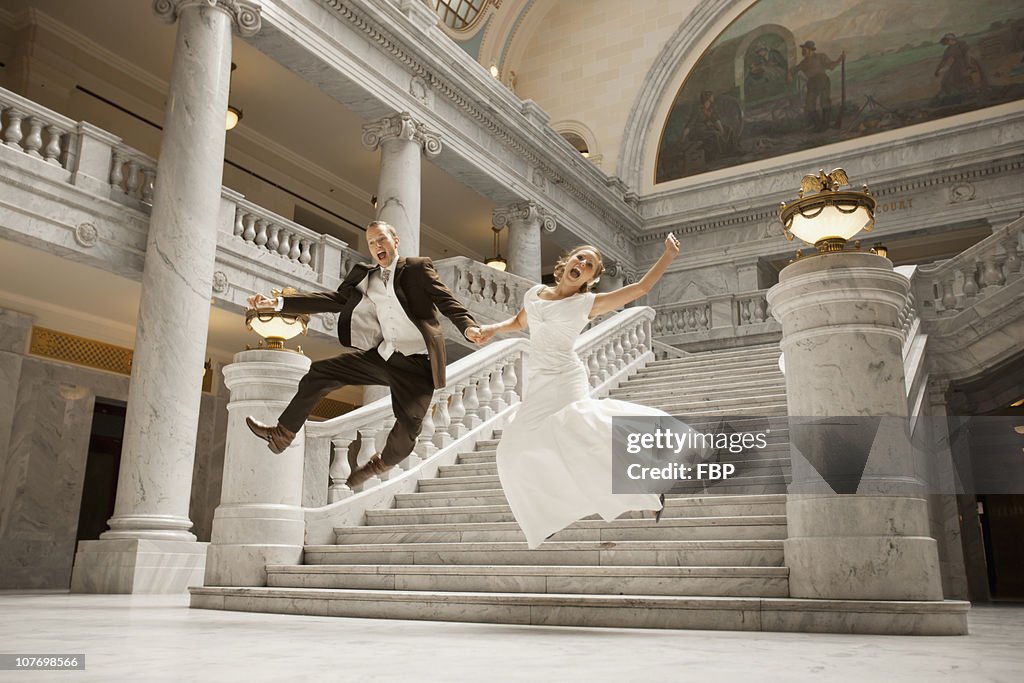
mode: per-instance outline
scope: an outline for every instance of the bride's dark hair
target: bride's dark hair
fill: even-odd
[[[591,245],[580,245],[571,250],[556,262],[553,272],[556,284],[560,282],[564,274],[570,259],[578,252],[584,250],[589,250],[594,252],[597,256],[597,262],[595,266],[594,279],[588,284],[581,285],[578,292],[583,293],[590,291],[596,286],[605,270],[603,262],[603,255],[599,249]]]

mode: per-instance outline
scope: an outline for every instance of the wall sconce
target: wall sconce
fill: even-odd
[[[243,113],[241,109],[233,106],[229,104],[227,108],[225,126],[226,132],[234,129],[243,117]],[[233,73],[237,66],[233,61],[231,64],[231,72]],[[230,93],[230,75],[229,77],[229,95]]]
[[[484,261],[485,265],[500,271],[506,271],[507,267],[507,262],[500,254],[500,236],[499,238],[500,229],[494,228],[492,226],[493,238],[493,256]]]
[[[493,78],[499,78],[500,74],[500,70],[496,64],[492,63],[489,68],[489,72]]]
[[[266,340],[268,349],[273,349],[291,351],[284,346],[284,342],[301,334],[305,336],[308,332],[309,314],[286,314],[270,309],[253,309],[246,310],[246,326]],[[290,287],[282,290],[272,290],[272,297],[293,294],[298,291]],[[301,353],[301,348],[296,351]]]
[[[866,184],[861,191],[839,191],[838,187],[849,184],[848,176],[843,168],[837,168],[827,175],[822,168],[817,175],[804,175],[797,200],[789,204],[780,203],[779,214],[786,238],[791,241],[796,237],[809,244],[813,244],[819,254],[843,251],[848,240],[863,230],[870,231],[874,225],[875,200],[870,194]]]

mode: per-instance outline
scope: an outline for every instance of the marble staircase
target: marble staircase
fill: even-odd
[[[660,524],[648,513],[633,512],[611,522],[589,517],[571,525],[534,550],[529,550],[507,504],[497,476],[495,450],[501,432],[460,454],[454,464],[440,467],[435,478],[421,479],[416,492],[395,494],[393,508],[367,510],[363,525],[336,528],[334,545],[306,545],[303,565],[268,565],[266,587],[193,587],[192,607],[315,615],[548,625],[748,630],[945,634],[962,632],[965,616],[933,603],[913,605],[880,601],[830,601],[791,599],[782,545],[787,535],[785,481],[788,471],[788,437],[785,429],[776,429],[763,452],[738,456],[736,480],[709,490],[670,495]],[[701,415],[719,416],[731,405],[749,420],[785,416],[784,382],[777,366],[778,348],[694,354],[693,358],[655,362],[613,391],[612,396],[672,410],[681,405],[701,406],[686,416],[698,427]],[[750,388],[743,402],[723,404],[717,388],[731,390],[743,383]]]

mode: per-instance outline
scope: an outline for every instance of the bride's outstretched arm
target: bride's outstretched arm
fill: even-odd
[[[679,253],[680,247],[679,240],[670,232],[665,241],[665,250],[659,259],[642,278],[639,282],[626,286],[611,292],[597,294],[589,314],[591,318],[616,310],[650,292],[653,287]]]
[[[478,343],[482,344],[490,340],[494,335],[499,333],[520,331],[527,328],[528,324],[525,308],[519,311],[517,315],[502,322],[481,326],[479,336]]]

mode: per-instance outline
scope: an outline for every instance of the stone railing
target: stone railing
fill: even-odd
[[[439,466],[453,463],[458,452],[472,448],[477,440],[491,437],[492,430],[503,426],[526,388],[524,368],[530,344],[527,339],[506,339],[489,345],[450,365],[447,372],[448,386],[436,391],[412,455],[381,478],[373,477],[353,491],[345,483],[350,473],[349,452],[355,452],[357,465],[363,465],[382,445],[394,421],[389,399],[382,399],[329,421],[305,424],[305,447],[304,504],[306,508],[307,543],[330,543],[335,526],[360,523],[366,509],[387,504],[394,494],[415,490],[418,479],[433,476]],[[592,396],[603,396],[654,358],[648,346],[653,309],[636,307],[617,314],[581,336],[575,347],[588,371]]]
[[[436,261],[434,265],[442,281],[448,284],[458,299],[464,303],[471,312],[489,322],[503,320],[516,314],[522,305],[525,292],[537,283],[517,275],[495,269],[467,257],[448,258]]]
[[[6,147],[24,152],[28,156],[70,171],[75,165],[74,152],[76,148],[76,123],[72,120],[38,105],[8,90],[0,89],[0,139]]]
[[[654,339],[652,342],[652,348],[656,360],[663,360],[675,358],[687,358],[692,354]]]
[[[929,319],[954,316],[993,295],[1022,277],[1022,233],[1024,229],[1024,217],[996,230],[991,235],[951,259],[919,267],[913,277],[914,290],[922,317]]]
[[[326,236],[283,218],[244,199],[235,199],[236,206],[232,234],[243,242],[259,250],[264,250],[283,259],[321,273],[326,262],[325,252],[327,248]],[[336,241],[334,248],[340,251],[340,265],[339,276],[343,277],[355,263],[366,261],[367,257],[363,256],[340,241]]]
[[[671,346],[686,346],[698,351],[725,345],[754,344],[777,340],[781,332],[781,327],[770,314],[766,298],[768,289],[742,293],[718,295],[702,300],[655,306],[657,314],[653,324],[654,338]]]
[[[155,160],[119,142],[111,149],[111,166],[109,180],[113,198],[134,203],[139,202],[148,205],[152,204],[158,165]]]

